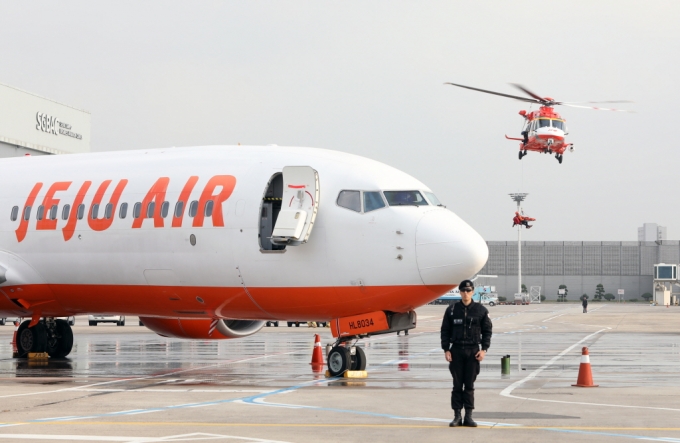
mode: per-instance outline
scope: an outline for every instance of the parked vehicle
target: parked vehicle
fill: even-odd
[[[498,305],[498,296],[495,292],[495,286],[477,286],[473,295],[473,301],[492,306]],[[456,288],[443,295],[434,301],[433,304],[448,304],[462,300],[461,299],[460,293],[457,288]]]
[[[125,316],[116,315],[98,314],[94,315],[89,315],[88,318],[89,326],[97,326],[98,323],[115,323],[119,326],[125,326]]]

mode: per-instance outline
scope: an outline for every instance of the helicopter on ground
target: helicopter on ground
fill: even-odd
[[[553,154],[561,165],[563,158],[563,154],[568,148],[572,153],[574,150],[573,143],[566,143],[565,138],[568,134],[565,120],[559,114],[554,111],[553,106],[560,105],[598,110],[630,112],[620,109],[595,107],[591,106],[581,106],[571,102],[561,102],[549,97],[542,97],[517,84],[511,84],[529,96],[529,97],[518,96],[486,90],[448,82],[446,84],[486,93],[510,98],[540,105],[539,109],[535,111],[520,110],[519,114],[526,119],[521,133],[523,137],[519,138],[504,136],[508,139],[520,141],[519,150],[519,157],[520,161],[530,151],[541,153]],[[630,103],[630,101],[619,100],[621,101],[587,102],[585,103]]]

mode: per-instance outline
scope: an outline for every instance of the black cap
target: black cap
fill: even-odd
[[[464,280],[460,283],[459,288],[459,290],[465,288],[469,288],[474,289],[474,285],[472,281],[470,280]]]

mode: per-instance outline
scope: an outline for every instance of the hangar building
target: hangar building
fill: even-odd
[[[90,152],[90,125],[91,117],[90,113],[4,84],[0,84],[0,157],[9,157],[22,156],[27,154],[36,155],[76,153]]]
[[[584,292],[592,300],[597,284],[602,283],[606,293],[617,294],[617,289],[625,289],[625,299],[637,298],[640,302],[642,293],[653,293],[653,265],[659,263],[680,264],[680,240],[657,240],[659,241],[579,242],[547,242],[528,241],[522,242],[522,283],[528,287],[541,286],[541,293],[549,300],[556,300],[559,286],[565,284],[568,290],[567,300],[572,301],[578,300]],[[511,297],[517,290],[517,242],[488,241],[489,257],[486,265],[479,273],[485,275],[498,275],[496,279],[483,279],[483,285],[495,285],[497,293],[501,296]]]

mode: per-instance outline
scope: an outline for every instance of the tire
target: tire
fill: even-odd
[[[490,306],[495,306],[495,303],[494,302],[490,302],[489,305]]]
[[[89,326],[97,326],[97,321],[89,321]]]
[[[143,322],[140,320],[139,321],[139,326],[144,326]]]
[[[367,359],[364,350],[360,347],[356,346],[355,349],[355,355],[351,357],[351,370],[356,371],[362,371],[366,369]]]
[[[522,151],[519,151],[519,160],[520,160],[522,159],[523,155]]]
[[[71,352],[73,345],[73,333],[68,321],[60,319],[55,320],[56,325],[55,329],[56,339],[53,344],[51,339],[47,340],[46,352],[53,358],[64,358]]]
[[[299,322],[295,322],[295,326],[298,327],[300,326],[300,323]]]
[[[117,326],[125,326],[125,320],[123,316],[123,319],[121,321],[117,322]]]
[[[29,352],[40,353],[45,352],[47,344],[47,333],[45,325],[43,323],[39,323],[30,329],[28,326],[31,320],[26,320],[18,327],[16,344],[18,351],[19,357],[26,357]]]
[[[3,325],[3,327],[6,323],[6,318],[0,318],[0,325]]]
[[[70,326],[74,326],[75,324],[75,316],[71,317],[68,318],[68,323]]]
[[[287,322],[287,326],[290,327],[294,326],[293,325],[293,322]]]
[[[278,327],[279,326],[279,322],[278,321],[274,321],[276,322],[273,322],[275,327]]]
[[[351,361],[349,349],[341,346],[334,346],[328,354],[327,361],[330,375],[334,377],[343,375],[346,371],[350,369]]]

